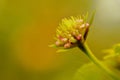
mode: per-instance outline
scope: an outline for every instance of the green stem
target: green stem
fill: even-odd
[[[113,72],[107,67],[103,64],[101,64],[103,63],[99,61],[93,54],[85,42],[82,46],[79,46],[80,50],[81,48],[83,52],[87,55],[90,60],[100,68],[106,72],[110,77],[111,75],[111,79],[112,78],[115,80],[120,80],[120,78]]]

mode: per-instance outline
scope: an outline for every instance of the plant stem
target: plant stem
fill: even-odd
[[[89,48],[85,42],[82,46],[79,46],[80,50],[81,48],[82,50],[88,57],[93,63],[103,70],[110,76],[112,77],[110,78],[113,78],[115,80],[120,80],[120,78],[113,72],[101,62],[94,56],[92,52]]]

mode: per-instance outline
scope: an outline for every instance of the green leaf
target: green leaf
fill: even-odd
[[[117,44],[113,46],[113,48],[102,51],[105,53],[109,53],[103,58],[105,59],[112,58],[116,56],[120,56],[120,44]]]
[[[106,57],[105,55],[104,58],[104,59],[108,59],[116,56],[115,55],[115,54],[113,49],[106,49],[108,50],[103,50],[103,53],[107,53]]]
[[[114,51],[116,54],[120,54],[120,44],[116,44],[114,47]]]
[[[78,70],[76,73],[75,78],[74,80],[113,80],[105,73],[103,72],[105,71],[103,71],[94,64],[92,63],[88,63],[90,64],[86,64],[84,65],[79,69]]]
[[[60,49],[56,51],[58,53],[65,52],[69,50],[70,49]]]
[[[86,22],[88,17],[88,11],[84,17],[84,21]]]
[[[75,79],[73,80],[112,80],[112,78],[101,69],[94,64],[93,63],[89,63],[82,66],[82,67],[78,69],[75,75]],[[108,54],[104,57],[104,61],[100,61],[107,66],[107,67],[118,75],[120,75],[120,44],[117,44],[113,46],[113,48],[102,51],[105,53],[106,53]]]
[[[94,17],[96,13],[96,12],[95,10],[92,14],[92,15],[89,22],[90,26],[91,26],[94,20]]]

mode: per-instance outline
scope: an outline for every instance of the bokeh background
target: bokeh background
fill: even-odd
[[[91,15],[94,10],[96,10],[95,20],[94,21],[93,26],[90,31],[87,41],[92,50],[96,56],[100,59],[106,54],[102,52],[104,49],[111,48],[112,44],[120,43],[120,7],[120,1],[118,0],[0,0],[0,80],[70,80],[71,78],[74,74],[77,69],[84,64],[90,62],[87,58],[80,50],[76,48],[64,53],[56,53],[56,49],[50,48],[47,46],[55,42],[54,41],[53,38],[55,34],[56,27],[57,27],[62,18],[70,16],[76,16],[82,14],[86,14],[87,11]]]

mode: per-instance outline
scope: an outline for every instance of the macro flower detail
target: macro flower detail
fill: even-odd
[[[56,34],[54,38],[55,40],[54,44],[53,44],[48,47],[52,47],[61,48],[56,52],[63,52],[67,50],[72,48],[77,47],[81,48],[82,51],[83,49],[82,45],[85,43],[89,30],[90,27],[94,19],[95,11],[90,18],[88,21],[88,14],[80,16],[75,16],[77,17],[72,16],[67,18],[62,19],[61,23],[59,24],[56,30]]]
[[[58,27],[57,27],[55,39],[56,42],[52,45],[49,46],[52,47],[63,48],[61,49],[60,49],[56,52],[63,52],[70,49],[70,48],[77,47],[90,59],[93,63],[105,72],[114,80],[120,80],[119,76],[107,67],[100,61],[96,58],[86,43],[86,41],[85,43],[89,30],[89,29],[94,19],[95,11],[92,15],[92,18],[91,16],[89,23],[87,20],[88,15],[84,16],[79,16],[75,17],[71,16],[72,17],[62,19],[62,20]],[[115,52],[119,52],[120,50],[119,48],[114,49],[117,51]]]
[[[86,29],[90,27],[88,26],[90,26],[88,22],[85,21],[85,17],[82,18],[81,16],[75,17],[72,16],[68,18],[64,18],[57,28],[56,33],[55,41],[56,39],[55,45],[58,47],[71,48],[77,45],[77,42],[82,42],[80,41],[84,42],[84,34],[86,33]]]

